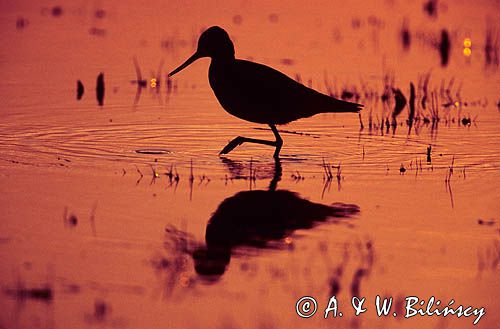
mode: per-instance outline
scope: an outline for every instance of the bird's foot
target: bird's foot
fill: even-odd
[[[238,136],[231,141],[220,151],[219,155],[227,154],[228,153],[232,151],[233,149],[242,144],[245,142],[245,138],[240,136]]]

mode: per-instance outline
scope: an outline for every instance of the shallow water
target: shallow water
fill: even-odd
[[[477,327],[490,328],[497,326],[499,239],[499,157],[498,64],[485,62],[484,45],[487,27],[498,35],[498,1],[483,1],[471,8],[468,2],[439,3],[437,19],[424,14],[421,3],[407,5],[396,1],[310,4],[307,9],[297,5],[233,3],[154,4],[147,8],[134,3],[107,1],[102,3],[63,5],[61,16],[53,16],[54,3],[1,3],[0,37],[6,46],[0,48],[0,118],[0,253],[1,305],[0,328],[160,327],[165,328],[302,328],[335,326],[357,328],[469,328],[475,317],[404,317],[404,311],[397,307],[398,317],[377,318],[373,302],[376,295],[391,296],[402,306],[405,296],[436,297],[446,304],[453,298],[457,304],[487,309]],[[216,155],[229,140],[239,135],[270,140],[272,133],[266,127],[244,122],[222,111],[207,82],[208,59],[200,60],[174,77],[168,90],[165,75],[193,52],[200,29],[214,24],[222,25],[234,40],[237,56],[270,65],[324,92],[365,87],[382,95],[384,74],[393,74],[396,85],[408,99],[410,81],[418,86],[419,77],[431,72],[429,90],[439,93],[448,86],[458,106],[439,107],[441,119],[437,125],[416,123],[409,132],[407,106],[397,118],[397,127],[379,127],[384,114],[382,107],[361,94],[363,130],[355,114],[322,114],[279,127],[285,141],[280,162],[273,161],[270,147],[243,144],[223,158]],[[144,78],[151,82],[163,57],[160,88],[145,87],[138,98],[133,56],[137,57]],[[317,315],[303,320],[295,313],[295,302],[305,295],[316,297],[319,307]],[[435,44],[443,27],[449,31],[452,48],[448,66],[442,68]],[[334,293],[345,316],[324,320],[322,312]],[[95,85],[98,72],[104,72],[106,88],[103,107],[96,105]],[[356,317],[350,305],[351,295],[366,297],[368,312]],[[399,35],[406,17],[412,35],[410,49],[404,50]],[[471,57],[463,55],[463,39],[472,39]],[[76,101],[76,80],[86,86],[82,100]],[[431,161],[427,161],[427,146],[431,146]],[[20,18],[26,21],[23,27],[15,27]],[[33,294],[34,288],[51,294]]]

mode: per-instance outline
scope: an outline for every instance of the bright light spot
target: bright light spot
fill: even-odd
[[[454,103],[455,107],[459,107],[459,102],[457,101]]]
[[[156,78],[152,78],[150,82],[150,86],[153,88],[156,88],[157,84],[157,82]]]
[[[463,44],[465,48],[470,48],[472,44],[471,41],[471,39],[469,38],[465,38]]]
[[[464,55],[468,57],[471,56],[471,48],[464,48],[463,53]]]
[[[285,244],[290,245],[293,241],[294,240],[290,237],[286,237],[284,240]]]

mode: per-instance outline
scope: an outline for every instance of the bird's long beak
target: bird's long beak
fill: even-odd
[[[182,70],[198,59],[202,57],[198,52],[195,52],[194,54],[181,65],[177,68],[168,74],[168,77],[170,77]]]

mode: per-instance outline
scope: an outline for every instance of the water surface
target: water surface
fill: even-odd
[[[477,327],[492,328],[499,322],[498,308],[499,204],[498,62],[487,62],[484,48],[488,31],[499,37],[497,1],[439,3],[437,18],[427,15],[419,2],[410,4],[394,1],[341,3],[327,2],[304,5],[279,3],[155,3],[145,7],[133,2],[114,1],[62,5],[22,1],[1,4],[0,93],[0,214],[0,274],[2,289],[0,327],[13,328],[161,327],[166,328],[324,328],[334,326],[358,328],[389,327],[470,328],[473,318],[417,317],[403,320],[403,311],[395,318],[377,318],[372,305],[375,295],[392,296],[400,306],[405,296],[413,295],[487,308]],[[226,28],[235,43],[237,57],[265,63],[323,92],[357,91],[366,107],[362,114],[364,130],[355,114],[322,114],[279,127],[285,142],[278,164],[272,158],[272,148],[244,144],[222,159],[217,154],[229,140],[239,135],[271,140],[269,129],[236,119],[222,110],[207,83],[208,59],[200,60],[173,78],[168,88],[165,75],[193,52],[201,29],[216,24]],[[408,100],[410,83],[430,73],[429,90],[439,95],[439,124],[417,122],[409,132],[407,106],[397,118],[397,126],[382,126],[394,107],[384,110],[381,102],[367,96],[371,92],[383,95],[385,76],[391,76]],[[317,315],[307,320],[297,317],[294,303],[304,295],[314,296],[321,305]],[[334,293],[346,315],[335,319],[322,319],[321,311]],[[451,43],[449,63],[443,67],[437,45],[443,28],[449,32]],[[356,318],[349,305],[352,294],[368,297],[368,312]],[[104,72],[106,88],[103,107],[97,105],[95,86],[98,73]],[[134,55],[148,84],[138,99]],[[406,21],[412,37],[406,51],[400,33]],[[163,58],[160,88],[149,87]],[[83,99],[76,101],[76,80],[85,84]],[[464,39],[472,39],[471,56],[464,56]],[[447,88],[457,104],[445,107]],[[35,289],[50,291],[50,296],[28,294]],[[431,146],[431,161],[427,161],[427,147]]]

